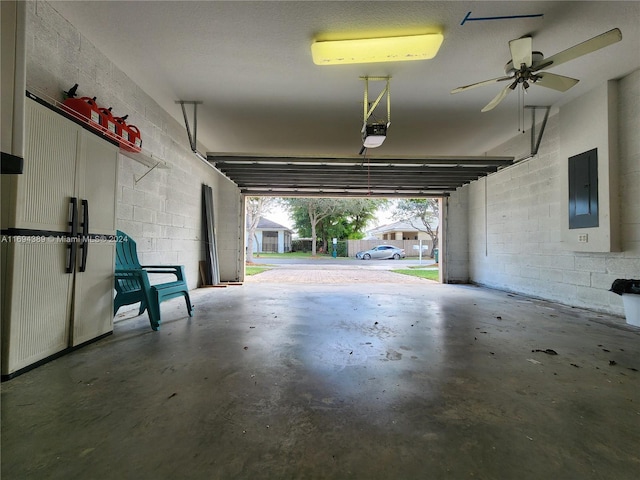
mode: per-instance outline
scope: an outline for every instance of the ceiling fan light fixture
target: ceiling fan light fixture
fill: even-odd
[[[542,71],[596,51],[618,42],[622,39],[622,34],[619,28],[615,28],[566,49],[550,57],[545,58],[541,52],[531,50],[532,42],[530,37],[522,37],[509,42],[511,58],[505,67],[505,77],[499,77],[456,88],[451,91],[452,95],[466,90],[507,80],[516,79],[513,83],[501,90],[492,101],[480,111],[485,112],[493,109],[503,100],[510,90],[515,90],[520,83],[524,92],[533,84],[558,91],[564,92],[577,84],[580,80],[560,75]],[[519,64],[520,68],[514,68]]]
[[[366,63],[389,62],[421,60],[427,60],[435,57],[443,41],[443,35],[439,33],[403,36],[329,41],[316,41],[311,46],[313,60],[316,65],[328,65]]]

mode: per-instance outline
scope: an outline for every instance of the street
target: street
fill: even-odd
[[[423,266],[427,267],[435,264],[435,260],[431,258],[427,257],[420,260],[414,257],[398,260],[359,260],[355,258],[349,258],[341,257],[335,258],[327,256],[322,256],[305,258],[259,257],[254,254],[254,264],[259,265],[295,265],[300,266],[304,265],[322,268],[326,266],[354,268],[367,268],[389,270],[407,268],[417,266]]]

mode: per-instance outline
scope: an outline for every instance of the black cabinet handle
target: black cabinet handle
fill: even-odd
[[[82,201],[83,211],[82,230],[80,242],[80,247],[82,251],[81,260],[79,267],[79,272],[84,272],[86,269],[88,251],[89,241],[89,213],[88,200],[84,199]]]
[[[70,228],[67,238],[67,258],[66,273],[73,273],[75,268],[77,248],[78,218],[78,199],[75,197],[71,197],[70,202],[70,219],[68,223]]]

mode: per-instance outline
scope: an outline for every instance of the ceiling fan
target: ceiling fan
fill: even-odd
[[[528,36],[509,41],[509,47],[511,54],[511,60],[505,65],[505,76],[459,87],[451,91],[452,94],[482,86],[504,81],[511,81],[480,111],[485,112],[493,109],[504,99],[509,92],[521,85],[524,91],[535,84],[563,92],[574,86],[580,80],[543,71],[605,47],[621,40],[622,36],[620,29],[615,28],[609,31],[585,41],[547,58],[540,52],[532,50],[532,38]]]

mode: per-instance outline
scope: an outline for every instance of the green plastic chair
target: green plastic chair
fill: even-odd
[[[166,300],[181,296],[185,298],[188,314],[192,317],[192,307],[184,272],[184,267],[180,265],[140,265],[137,253],[136,242],[125,233],[121,231],[117,231],[115,274],[115,284],[116,296],[114,300],[114,317],[120,307],[140,302],[139,315],[147,311],[150,320],[151,328],[155,331],[159,330],[161,320],[160,303]],[[152,285],[149,279],[149,274],[172,274],[176,276],[176,281]]]

